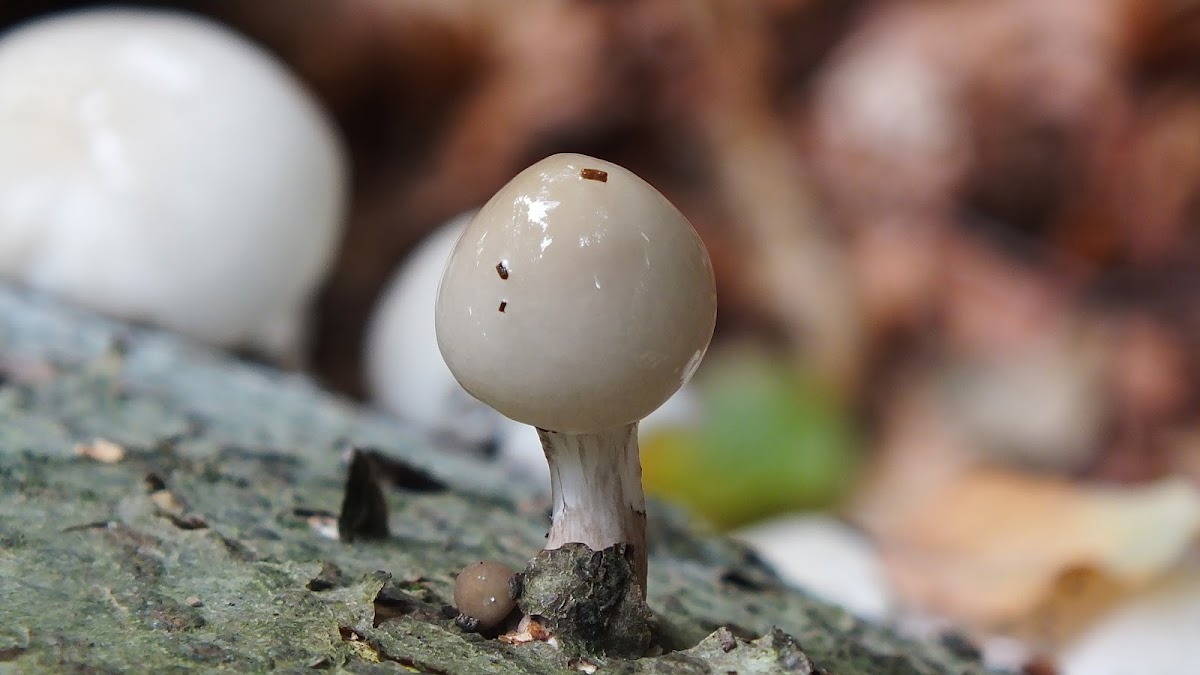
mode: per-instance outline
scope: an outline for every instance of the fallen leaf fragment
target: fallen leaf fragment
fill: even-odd
[[[325,515],[313,515],[306,518],[306,521],[312,530],[316,535],[326,539],[335,540],[339,540],[339,534],[338,523],[336,517]]]
[[[176,495],[168,489],[156,489],[150,493],[149,498],[161,514],[165,515],[181,517],[187,512],[187,505]]]
[[[545,642],[557,648],[558,644],[553,632],[536,619],[526,614],[520,621],[516,629],[497,637],[502,642],[513,645],[524,644],[536,641]]]
[[[125,457],[125,448],[117,443],[101,438],[96,438],[90,443],[80,443],[75,445],[74,450],[77,455],[96,461],[110,464],[119,462]]]
[[[1061,479],[1032,476],[1000,469],[976,468],[932,492],[901,519],[891,521],[889,529],[877,532],[886,571],[900,595],[915,605],[983,627],[1028,630],[1051,642],[1063,641],[1114,601],[1171,570],[1186,554],[1200,531],[1200,489],[1183,478],[1170,478],[1145,486],[1119,488],[1078,485]]]

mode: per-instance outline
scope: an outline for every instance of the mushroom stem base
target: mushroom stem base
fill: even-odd
[[[581,543],[598,552],[620,542],[631,546],[635,571],[644,596],[647,576],[645,501],[641,481],[641,470],[636,422],[625,426],[596,433],[568,433],[537,429],[550,468],[553,505],[551,526],[545,549],[556,549],[567,543]]]

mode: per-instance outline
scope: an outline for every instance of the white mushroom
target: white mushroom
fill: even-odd
[[[491,419],[499,416],[479,404],[464,393],[440,358],[434,326],[434,306],[437,288],[447,258],[475,211],[469,211],[450,220],[415,247],[396,271],[378,300],[368,324],[365,345],[365,377],[372,399],[381,406],[399,415],[411,424],[439,431],[449,426],[448,416],[455,415],[456,435],[469,442],[481,442],[496,431]],[[488,412],[481,425],[477,415],[472,415],[466,432],[462,433],[462,409],[461,400]]]
[[[373,402],[416,427],[452,444],[480,447],[487,443],[496,443],[506,476],[529,483],[532,489],[548,490],[550,475],[536,430],[503,416],[465,393],[445,364],[438,349],[434,323],[436,291],[447,259],[474,213],[474,209],[449,220],[415,247],[398,267],[371,313],[365,345],[365,378]],[[638,425],[641,432],[692,425],[699,415],[700,404],[694,391],[685,386]]]
[[[435,322],[439,348],[453,375],[468,392],[508,417],[537,427],[551,471],[553,518],[546,549],[577,541],[597,550],[622,542],[631,545],[643,592],[646,572],[645,511],[637,437],[638,422],[657,408],[690,378],[707,348],[715,323],[716,295],[711,263],[701,240],[684,216],[650,185],[622,167],[580,154],[550,156],[523,171],[493,196],[468,225],[447,262],[437,297]]]
[[[104,9],[56,16],[13,29],[0,39],[0,275],[112,315],[153,323],[220,346],[249,346],[281,360],[296,360],[302,347],[304,321],[314,288],[330,264],[340,233],[345,203],[346,161],[333,128],[311,96],[285,68],[258,46],[209,21],[173,12]]]

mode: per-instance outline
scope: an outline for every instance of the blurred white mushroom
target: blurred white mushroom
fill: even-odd
[[[1200,567],[1193,562],[1191,566],[1171,574],[1116,608],[1064,650],[1060,662],[1062,675],[1122,675],[1128,673],[1200,673],[1200,656],[1192,641],[1200,632]]]
[[[831,516],[817,513],[788,515],[749,526],[733,533],[734,538],[743,541],[774,567],[784,580],[807,591],[820,598],[846,608],[860,617],[872,620],[885,620],[896,609],[896,601],[887,583],[879,555],[867,537],[855,529]]]
[[[0,38],[0,275],[112,315],[152,323],[219,346],[249,347],[279,360],[295,362],[301,355],[310,298],[334,256],[345,209],[346,160],[335,131],[313,98],[281,64],[259,47],[211,21],[173,12],[105,9],[54,16],[17,28]]]
[[[1101,380],[1104,355],[1093,341],[1064,329],[1056,331],[1048,327],[1044,337],[1007,352],[972,356],[953,361],[941,376],[941,395],[948,417],[973,441],[977,450],[990,458],[1042,470],[1077,471],[1092,461],[1098,448],[1102,430],[1104,402]]]
[[[439,426],[450,412],[461,408],[464,401],[473,401],[457,384],[438,352],[433,316],[437,288],[446,259],[474,211],[469,211],[451,220],[425,238],[408,256],[380,297],[367,329],[366,354],[366,379],[372,399],[383,407],[412,422],[427,427]],[[459,420],[459,436],[465,440],[481,441],[496,432],[494,422],[472,425],[469,430],[461,426],[466,420]],[[487,415],[487,419],[496,419],[499,415]]]

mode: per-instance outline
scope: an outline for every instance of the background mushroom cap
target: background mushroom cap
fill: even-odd
[[[0,40],[0,275],[116,316],[147,321],[219,345],[256,347],[272,356],[290,358],[300,349],[303,315],[336,250],[346,206],[346,158],[334,128],[306,89],[270,54],[234,32],[208,20],[171,11],[101,9],[51,16],[6,32]]]
[[[468,392],[510,418],[545,429],[580,433],[612,428],[640,420],[665,402],[694,372],[708,345],[715,324],[716,292],[711,263],[703,243],[686,218],[653,187],[619,165],[578,154],[560,154],[546,158],[521,172],[490,199],[467,227],[448,260],[438,292],[436,319],[437,342],[447,365]],[[606,173],[604,180],[581,176],[587,169]]]

